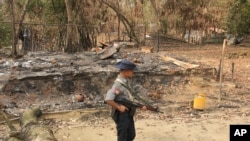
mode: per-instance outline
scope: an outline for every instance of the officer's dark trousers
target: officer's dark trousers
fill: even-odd
[[[123,113],[119,112],[118,118],[116,122],[117,134],[118,138],[117,136],[118,141],[133,141],[136,135],[135,130],[134,121],[133,116],[131,116],[130,117],[129,112],[125,112]]]

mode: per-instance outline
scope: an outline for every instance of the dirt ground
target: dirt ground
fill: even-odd
[[[137,135],[135,141],[221,141],[229,141],[229,126],[232,124],[250,124],[250,110],[249,106],[250,96],[250,48],[242,47],[227,46],[225,50],[223,73],[222,101],[219,103],[217,98],[220,92],[220,83],[213,78],[208,80],[201,77],[192,76],[190,84],[183,87],[176,88],[174,94],[166,94],[161,98],[168,102],[164,105],[160,105],[160,109],[165,113],[156,113],[149,111],[144,111],[138,110],[135,117],[135,123]],[[60,141],[79,141],[83,140],[92,141],[112,141],[116,140],[116,134],[115,125],[109,116],[110,108],[109,106],[98,109],[84,109],[57,114],[45,114],[42,118],[42,122],[53,129],[56,138]],[[203,64],[209,65],[218,69],[220,59],[221,55],[222,45],[205,45],[207,46],[178,48],[174,48],[164,49],[169,53],[174,54],[188,59],[189,60]],[[198,111],[191,108],[193,104],[189,104],[197,93],[206,93],[206,108],[202,111]],[[0,131],[2,135],[6,133],[7,128],[5,124],[1,124]],[[235,64],[233,80],[232,77],[232,63]]]

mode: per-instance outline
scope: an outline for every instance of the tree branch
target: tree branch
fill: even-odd
[[[139,45],[140,42],[139,41],[138,37],[137,37],[135,32],[134,27],[125,16],[121,13],[119,9],[112,4],[105,0],[101,0],[101,2],[102,2],[115,11],[116,13],[120,18],[126,29],[129,34],[131,34],[131,37],[134,38],[135,42]],[[128,26],[130,29],[130,31],[128,31]]]

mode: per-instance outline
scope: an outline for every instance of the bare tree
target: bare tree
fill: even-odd
[[[10,10],[11,8],[12,21],[13,27],[12,25],[13,33],[12,54],[13,56],[17,56],[17,51],[16,47],[18,40],[18,36],[21,31],[22,26],[23,24],[24,18],[26,14],[27,10],[27,6],[29,2],[29,0],[25,0],[22,11],[18,17],[16,16],[14,15],[16,15],[15,10],[16,12],[15,4],[16,6],[17,2],[16,0],[10,0],[9,2],[8,0],[9,6]]]
[[[66,47],[65,51],[68,52],[74,52],[74,49],[72,49],[76,47],[73,44],[73,39],[72,41],[73,35],[73,21],[72,12],[72,8],[71,4],[69,0],[64,0],[65,2],[66,9],[67,13],[67,20],[68,18],[67,22],[68,20],[67,26],[67,30],[66,43]]]
[[[139,40],[135,32],[134,24],[132,24],[132,21],[131,23],[127,17],[126,19],[126,17],[123,13],[122,15],[122,11],[117,8],[115,4],[109,1],[101,0],[101,2],[102,2],[112,9],[119,17],[123,24],[127,32],[128,33],[129,33],[131,39],[134,39],[138,46],[140,44]]]

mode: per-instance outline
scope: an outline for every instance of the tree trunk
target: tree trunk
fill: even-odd
[[[192,28],[189,28],[188,33],[188,42],[190,43],[194,43],[190,41],[191,29]]]
[[[12,20],[13,28],[12,26],[13,31],[12,52],[12,56],[17,56],[17,52],[16,47],[18,40],[18,38],[17,38],[19,34],[21,31],[21,30],[23,23],[24,18],[26,14],[27,8],[26,8],[29,2],[29,0],[26,0],[23,6],[23,9],[21,14],[20,15],[20,19],[16,20],[15,13],[15,5],[14,0],[11,0],[9,4],[10,4],[10,6],[12,13]],[[16,22],[18,23],[17,28],[16,26]]]
[[[118,15],[118,41],[120,41],[120,17]]]
[[[118,14],[118,41],[120,41],[120,16]],[[117,1],[118,9],[120,9],[119,0]]]
[[[11,9],[12,19],[12,53],[10,53],[14,56],[18,55],[17,54],[16,47],[16,39],[17,41],[16,37],[17,37],[15,33],[16,33],[15,22],[15,17],[14,4],[13,0],[11,0],[9,4]]]
[[[150,0],[151,6],[153,7],[155,15],[156,15],[156,20],[158,28],[157,26],[158,29],[156,30],[159,31],[160,29],[161,24],[160,26],[160,20],[161,18],[159,14],[159,7],[158,9],[157,4],[155,0]]]
[[[64,0],[66,8],[67,13],[67,17],[68,21],[67,28],[66,45],[66,47],[65,51],[68,52],[73,52],[73,46],[72,42],[73,42],[72,38],[73,34],[73,25],[72,14],[72,10],[71,5],[69,0]]]

